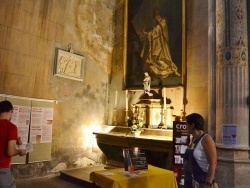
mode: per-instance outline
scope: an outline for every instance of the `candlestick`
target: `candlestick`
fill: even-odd
[[[163,88],[163,92],[164,104],[164,110],[166,110],[166,88]]]
[[[116,89],[115,94],[115,109],[117,107],[117,103],[118,91]]]
[[[170,127],[172,120],[172,116],[170,107],[168,107],[166,113],[166,123],[168,127]]]
[[[161,121],[159,125],[158,124],[158,128],[164,128],[165,122],[164,121],[165,117],[164,113],[165,115],[165,111],[162,107],[161,110]]]
[[[125,122],[124,126],[127,127],[128,127],[128,122],[129,118],[128,114],[128,110],[125,110]]]
[[[126,111],[128,111],[128,90],[126,90],[125,97],[126,101],[125,99],[126,103],[125,101],[126,105],[126,109],[125,107]]]
[[[117,125],[116,114],[116,109],[114,109],[113,112],[113,125],[116,126]]]

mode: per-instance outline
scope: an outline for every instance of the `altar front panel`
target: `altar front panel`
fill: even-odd
[[[109,168],[124,167],[123,150],[125,148],[132,148],[136,147],[145,149],[147,154],[148,164],[167,169],[171,169],[172,164],[173,150],[173,139],[172,130],[166,130],[146,129],[142,132],[140,137],[136,137],[132,134],[126,134],[129,132],[129,128],[123,127],[114,127],[111,131],[107,132],[93,132],[96,136],[98,146],[106,156],[106,167]]]

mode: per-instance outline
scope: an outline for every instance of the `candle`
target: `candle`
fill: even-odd
[[[171,126],[172,118],[171,109],[169,106],[168,109],[166,111],[166,123],[167,127],[170,127]]]
[[[117,103],[118,91],[116,89],[115,94],[115,107],[117,107]]]
[[[164,106],[164,110],[166,110],[166,88],[163,88],[163,92]]]
[[[125,99],[126,103],[125,101],[126,105],[126,112],[128,109],[128,90],[126,90],[125,97],[126,101]]]

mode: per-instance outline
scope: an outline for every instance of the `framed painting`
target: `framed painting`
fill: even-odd
[[[79,81],[83,81],[84,68],[85,62],[85,57],[77,54],[75,54],[72,52],[65,51],[61,49],[57,48],[56,49],[55,61],[54,70],[54,76],[56,76],[71,79]]]
[[[124,89],[133,90],[137,90],[143,87],[143,82],[145,75],[149,75],[151,79],[151,87],[157,89],[157,88],[168,87],[182,86],[184,85],[186,58],[186,35],[185,31],[186,27],[185,21],[186,1],[182,0],[125,0],[124,21],[124,54],[123,58],[124,66]]]

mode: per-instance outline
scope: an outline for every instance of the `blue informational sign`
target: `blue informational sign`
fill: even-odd
[[[225,124],[223,125],[222,140],[222,144],[224,145],[233,146],[237,144],[237,125],[235,124]]]

